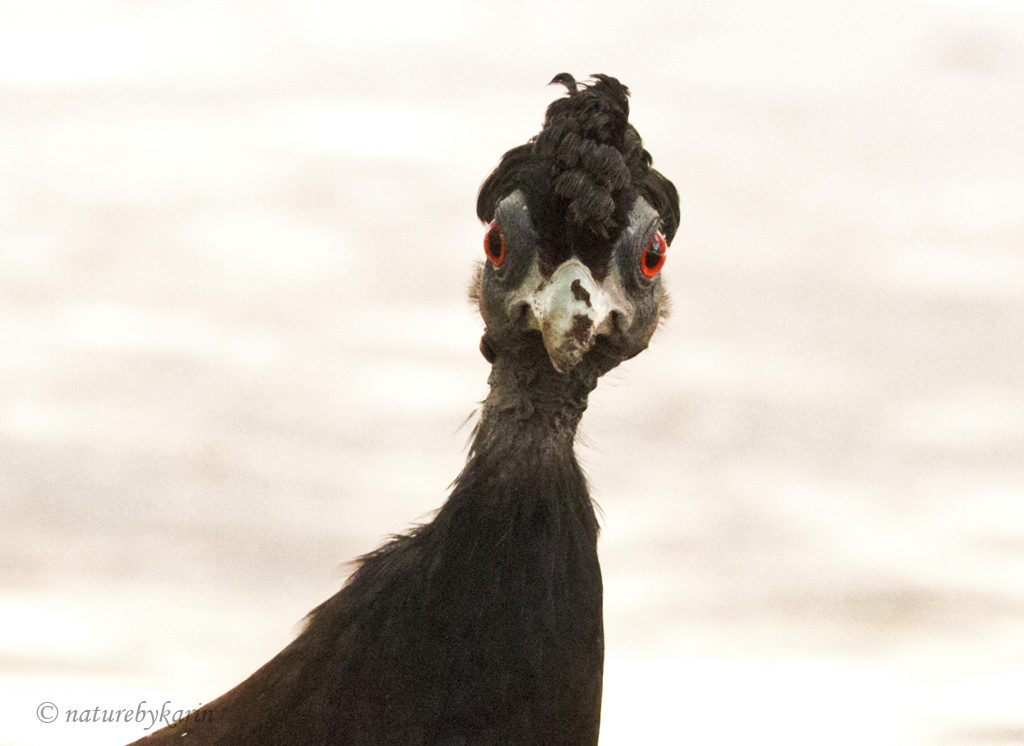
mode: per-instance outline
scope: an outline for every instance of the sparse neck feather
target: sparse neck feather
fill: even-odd
[[[578,424],[587,406],[589,393],[596,386],[596,378],[580,373],[561,374],[554,370],[546,358],[525,366],[521,359],[514,362],[500,356],[494,361],[488,381],[490,390],[485,402],[473,450],[488,444],[491,439],[509,435],[518,440],[525,438],[535,444],[539,440],[557,448],[564,448],[570,453]]]
[[[579,371],[567,375],[556,372],[546,358],[528,357],[535,363],[523,365],[524,356],[508,358],[497,356],[489,378],[490,389],[475,433],[466,465],[456,482],[448,507],[484,499],[491,507],[489,514],[500,516],[501,532],[508,533],[506,509],[514,515],[530,514],[540,506],[541,513],[564,528],[572,524],[583,530],[583,544],[594,550],[598,529],[585,478],[573,452],[576,430],[597,378]],[[573,515],[577,520],[566,523],[554,516]],[[557,544],[567,539],[560,534],[549,537]]]

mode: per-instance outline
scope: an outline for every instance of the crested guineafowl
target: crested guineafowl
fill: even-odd
[[[555,78],[568,92],[549,105],[540,134],[506,153],[480,189],[476,213],[485,224],[484,255],[472,292],[486,326],[479,348],[491,367],[487,394],[465,466],[436,517],[365,556],[343,588],[311,613],[296,640],[241,684],[183,720],[143,739],[139,744],[298,745],[381,744],[596,744],[599,730],[603,663],[602,581],[597,552],[598,524],[584,477],[574,455],[575,431],[599,376],[645,349],[666,308],[660,272],[679,221],[678,196],[673,184],[651,167],[652,160],[628,118],[628,89],[614,78],[598,75],[583,85],[564,73]]]

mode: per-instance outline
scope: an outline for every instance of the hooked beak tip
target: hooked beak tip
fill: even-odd
[[[545,347],[552,365],[558,373],[566,374],[576,367],[593,344],[595,333],[594,321],[589,315],[578,313],[573,316],[569,329],[562,329],[553,324],[545,324],[541,331]]]

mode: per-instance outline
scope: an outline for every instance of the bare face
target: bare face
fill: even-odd
[[[659,273],[667,250],[658,213],[641,197],[636,198],[617,237],[608,241],[608,251],[588,254],[587,262],[558,246],[545,245],[535,228],[525,195],[517,189],[499,202],[484,242],[487,260],[479,272],[475,293],[487,329],[483,343],[495,357],[518,349],[539,336],[551,366],[564,375],[582,367],[597,376],[645,349],[664,312],[664,291]]]

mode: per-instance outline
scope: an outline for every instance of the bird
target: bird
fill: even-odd
[[[391,538],[361,559],[341,590],[309,613],[302,631],[282,651],[236,687],[182,719],[136,742],[135,746],[172,744],[251,745],[402,745],[597,744],[600,727],[604,650],[602,577],[597,552],[599,524],[586,479],[573,450],[577,427],[600,376],[645,349],[668,310],[661,270],[681,218],[677,188],[657,170],[629,116],[629,89],[614,77],[596,74],[581,83],[565,72],[550,81],[566,90],[547,107],[540,132],[506,153],[480,187],[475,210],[484,227],[483,250],[469,294],[484,321],[479,350],[490,365],[489,388],[473,432],[465,466],[432,519]]]

